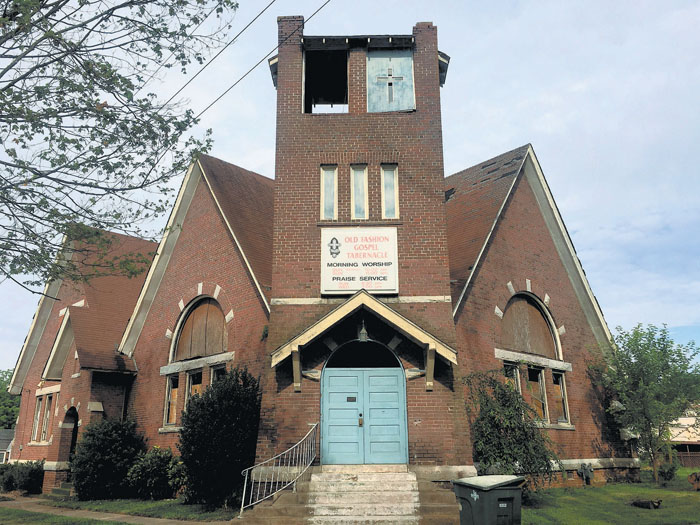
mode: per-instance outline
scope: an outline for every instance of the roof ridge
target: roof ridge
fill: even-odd
[[[445,177],[445,181],[446,180],[464,173],[475,168],[480,167],[484,167],[493,161],[509,155],[510,154],[521,151],[527,151],[531,147],[532,147],[531,143],[527,143],[527,144],[517,147],[505,152],[485,160],[461,170],[454,173]]]

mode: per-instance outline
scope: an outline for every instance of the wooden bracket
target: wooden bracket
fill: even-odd
[[[436,350],[435,345],[431,343],[428,348],[426,352],[425,364],[426,382],[426,391],[433,391],[434,379],[435,357]]]
[[[295,392],[301,392],[301,368],[299,348],[295,345],[292,349],[292,358],[293,376],[294,388]]]

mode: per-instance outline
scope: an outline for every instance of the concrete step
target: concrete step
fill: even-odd
[[[420,523],[418,517],[398,516],[375,516],[371,517],[367,516],[360,518],[349,518],[345,516],[314,516],[310,518],[307,518],[307,522],[316,525],[379,525],[399,523],[403,525],[417,525]]]
[[[309,505],[309,511],[312,516],[337,516],[356,517],[397,516],[406,516],[411,517],[417,515],[418,504],[414,503],[385,503],[381,504],[361,504],[343,505],[339,504],[333,505]]]
[[[385,492],[414,491],[418,489],[418,485],[416,481],[397,481],[393,482],[389,485],[385,485],[375,482],[351,481],[342,481],[328,482],[310,481],[308,488],[309,493],[320,492],[335,492],[352,491],[357,492],[380,491]]]
[[[323,465],[321,468],[321,472],[326,473],[336,472],[345,473],[355,473],[362,472],[366,473],[370,472],[377,473],[389,473],[408,472],[408,467],[404,464],[380,464],[370,465],[364,464],[366,465]]]
[[[309,504],[337,505],[354,504],[374,504],[391,502],[394,503],[419,503],[419,496],[417,492],[412,491],[390,492],[379,492],[375,491],[363,492],[317,492],[306,495],[306,498]],[[300,493],[300,498],[303,497]]]
[[[443,514],[427,516],[420,516],[420,525],[460,525],[459,518],[459,508],[456,514]]]
[[[312,474],[311,481],[321,481],[325,482],[340,481],[353,481],[370,482],[375,481],[382,484],[391,483],[395,481],[416,481],[416,477],[414,473],[404,472],[382,472],[378,473],[372,472],[354,472],[350,473],[344,472],[323,472]]]

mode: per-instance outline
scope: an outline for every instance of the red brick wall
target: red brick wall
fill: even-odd
[[[87,409],[87,398],[83,401],[84,387],[80,377],[74,379],[70,377],[74,372],[74,346],[69,352],[59,395],[53,394],[53,406],[48,436],[54,436],[53,444],[30,445],[33,422],[37,398],[35,394],[37,389],[60,384],[56,382],[45,382],[40,386],[41,376],[63,319],[59,314],[62,309],[78,301],[84,297],[82,285],[64,282],[60,288],[55,301],[46,297],[45,301],[53,301],[50,315],[24,382],[22,390],[19,414],[12,454],[12,460],[55,460],[56,452],[55,442],[59,431],[58,424],[65,414],[64,404],[68,403],[70,408],[70,399],[74,398],[76,404],[82,400]],[[58,415],[54,415],[58,404]]]
[[[552,429],[546,431],[560,448],[559,454],[562,459],[613,457],[615,454],[604,437],[601,422],[605,415],[587,374],[588,365],[601,355],[598,346],[536,202],[533,192],[527,180],[523,178],[519,182],[487,249],[456,319],[459,341],[459,374],[503,367],[503,362],[494,358],[494,349],[501,341],[501,319],[493,312],[497,305],[503,312],[511,296],[506,284],[511,281],[516,291],[526,291],[526,279],[530,279],[533,293],[543,301],[546,293],[550,296],[549,309],[557,327],[564,325],[566,332],[561,337],[563,360],[572,364],[572,372],[565,373],[571,424],[575,425],[575,431]],[[545,370],[546,386],[550,407],[553,402],[551,370]]]
[[[349,53],[348,114],[302,114],[302,52],[299,33],[282,43],[301,23],[300,17],[279,18],[279,50],[277,100],[277,142],[272,297],[277,298],[320,298],[320,228],[334,224],[347,226],[396,225],[398,233],[399,282],[400,296],[449,296],[449,277],[445,228],[442,141],[437,45],[437,29],[429,23],[421,23],[414,28],[415,46],[414,61],[416,110],[407,112],[366,113],[366,49],[351,49]],[[463,407],[452,389],[450,368],[438,367],[434,392],[426,392],[424,377],[407,382],[410,463],[431,464],[457,461],[461,445],[452,437]],[[295,393],[292,384],[291,359],[266,372],[258,456],[262,459],[282,450],[297,441],[320,416],[320,383],[303,378],[302,392]],[[272,305],[268,353],[301,332],[336,305]],[[456,340],[450,302],[444,303],[392,304],[391,307],[448,344],[455,344]],[[319,221],[320,197],[320,168],[321,164],[336,164],[338,168],[338,221]],[[369,220],[351,220],[350,199],[350,165],[357,163],[368,164]],[[381,163],[398,163],[399,220],[381,220]],[[302,370],[307,366],[302,350]]]
[[[171,340],[166,337],[166,329],[176,332],[176,325],[181,313],[178,303],[182,299],[185,305],[198,296],[198,283],[203,283],[202,294],[213,296],[217,284],[222,288],[217,299],[225,315],[232,309],[234,314],[233,319],[226,325],[225,342],[227,351],[235,351],[233,365],[246,366],[255,377],[261,374],[265,356],[264,343],[261,339],[264,327],[268,322],[266,312],[252,280],[225,224],[206,184],[202,178],[198,185],[183,223],[178,241],[170,258],[167,269],[150,309],[133,355],[139,372],[129,395],[128,414],[137,420],[139,428],[147,437],[149,446],[171,447],[176,454],[177,433],[159,433],[159,428],[163,427],[166,389],[166,377],[160,375],[160,367],[168,364]],[[184,372],[179,374],[178,421],[185,399],[186,377]],[[210,371],[207,366],[203,370],[203,388],[209,384]]]
[[[416,110],[406,112],[366,113],[366,49],[352,49],[349,54],[349,114],[302,114],[302,52],[299,33],[282,42],[302,21],[297,17],[279,18],[279,52],[277,98],[277,130],[274,247],[272,297],[320,297],[320,227],[333,224],[356,225],[396,225],[398,230],[399,284],[401,295],[450,295],[445,226],[442,143],[437,43],[437,30],[432,24],[422,23],[414,27],[415,43],[414,65],[415,77]],[[299,327],[325,313],[325,307],[306,307],[300,310],[277,305],[272,308],[269,349],[273,349],[298,333]],[[350,164],[366,163],[368,167],[369,205],[369,220],[351,220],[350,199]],[[382,163],[398,163],[399,208],[400,220],[381,220],[380,167]],[[338,221],[319,221],[321,164],[338,164]],[[437,336],[448,343],[454,343],[455,336],[448,305],[430,304],[413,310],[414,317],[422,324],[435,330]]]

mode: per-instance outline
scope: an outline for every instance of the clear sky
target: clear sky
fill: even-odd
[[[532,143],[592,287],[611,329],[643,323],[667,324],[677,341],[700,340],[700,156],[700,31],[700,3],[696,1],[569,1],[495,2],[384,0],[334,0],[306,25],[306,34],[325,35],[372,34],[410,34],[416,21],[431,21],[438,26],[439,49],[452,57],[442,93],[442,115],[446,176],[526,143]],[[212,155],[273,178],[276,94],[267,67],[264,63],[202,117],[202,128],[212,128],[215,143]],[[200,111],[276,45],[276,16],[302,14],[309,17],[325,0],[279,0],[182,94],[196,113]],[[39,298],[6,281],[0,285],[3,314],[0,323],[0,370],[14,366]],[[231,36],[246,24],[269,2],[241,0]],[[185,81],[174,73],[152,87],[166,99]]]

